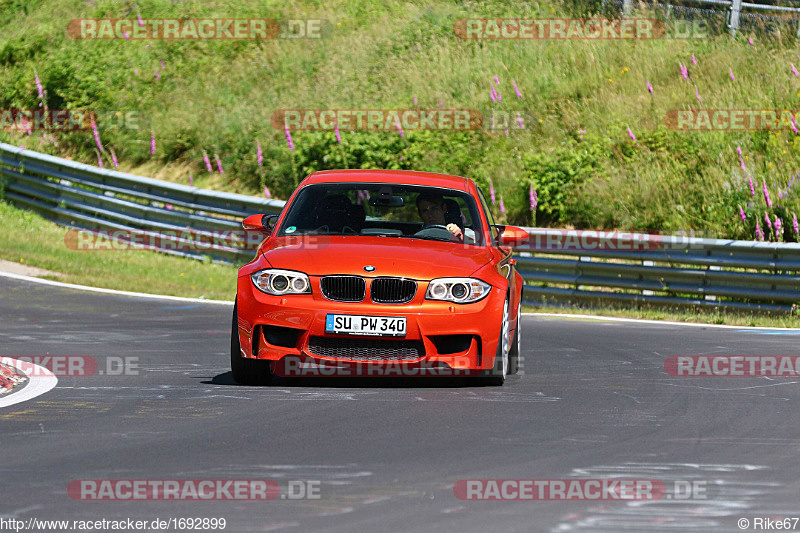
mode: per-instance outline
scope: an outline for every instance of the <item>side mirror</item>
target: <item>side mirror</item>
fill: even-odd
[[[506,225],[508,226],[495,226],[499,231],[498,241],[502,244],[513,247],[521,246],[529,242],[530,234],[525,230],[519,227]]]
[[[274,230],[273,225],[279,215],[254,214],[244,219],[242,223],[243,228],[247,231],[259,231],[268,235]]]

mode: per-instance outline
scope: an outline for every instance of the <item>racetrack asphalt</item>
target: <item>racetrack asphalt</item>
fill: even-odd
[[[664,371],[664,361],[670,355],[798,355],[798,333],[523,315],[523,374],[511,377],[502,388],[478,386],[467,380],[381,378],[281,380],[268,387],[237,386],[231,379],[229,364],[230,307],[91,293],[0,277],[0,356],[87,355],[97,359],[100,371],[123,358],[139,366],[125,375],[61,376],[55,389],[31,400],[0,410],[0,518],[78,520],[225,517],[228,531],[545,531],[738,531],[738,518],[800,516],[800,384],[800,379],[753,377],[672,377]],[[461,501],[451,488],[460,479],[603,479],[620,478],[702,482],[709,488],[704,499],[646,501]],[[67,493],[68,482],[79,479],[273,479],[284,489],[290,481],[319,482],[321,499],[259,501],[75,501]]]

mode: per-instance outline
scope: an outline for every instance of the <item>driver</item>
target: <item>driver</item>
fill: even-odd
[[[453,223],[447,224],[445,218],[445,205],[441,196],[433,194],[427,194],[423,193],[418,196],[416,202],[419,215],[423,222],[424,226],[440,225],[446,228],[458,242],[464,242],[464,234],[457,224]]]

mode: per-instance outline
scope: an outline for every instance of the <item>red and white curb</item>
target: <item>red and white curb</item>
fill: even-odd
[[[49,370],[36,364],[7,357],[1,357],[0,363],[16,369],[25,374],[28,378],[29,382],[19,392],[10,392],[0,398],[0,408],[6,407],[32,399],[46,393],[52,389],[57,385],[58,381],[57,377]]]

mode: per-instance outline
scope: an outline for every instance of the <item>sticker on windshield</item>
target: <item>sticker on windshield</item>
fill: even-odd
[[[287,233],[287,234],[295,232],[297,229],[297,227],[295,226],[288,226],[290,227],[286,228],[285,233]]]

